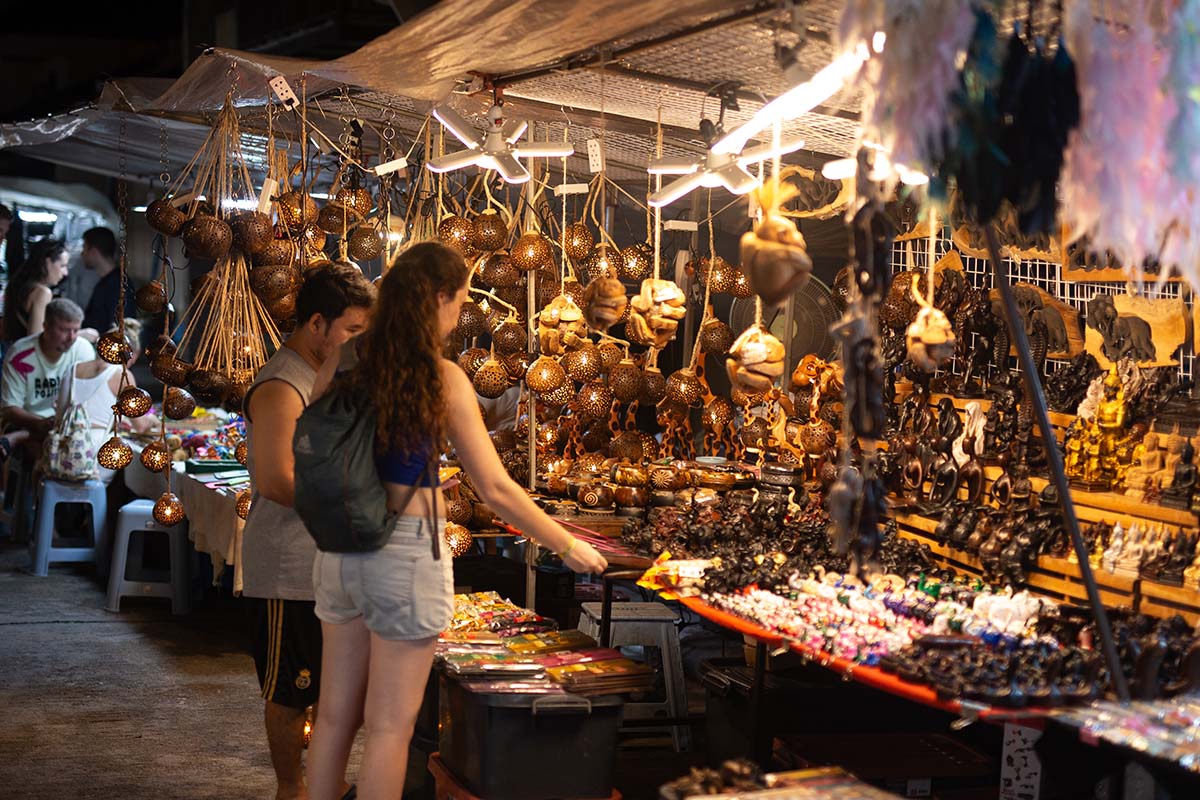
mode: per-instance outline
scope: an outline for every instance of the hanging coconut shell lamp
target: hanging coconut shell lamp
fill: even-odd
[[[100,466],[113,471],[122,469],[130,464],[133,458],[133,451],[119,436],[115,435],[101,445],[97,452],[97,461]]]
[[[474,227],[470,221],[458,215],[448,215],[442,219],[437,228],[437,236],[440,241],[458,250],[465,255],[472,250],[472,240],[474,236]]]
[[[604,340],[597,347],[601,357],[601,366],[600,370],[602,374],[607,374],[621,361],[624,356],[624,352],[616,342],[609,340]]]
[[[190,418],[196,409],[196,401],[190,393],[180,387],[170,386],[167,390],[163,405],[164,414],[169,419],[177,421]]]
[[[602,361],[598,348],[591,342],[587,341],[579,347],[573,350],[569,350],[562,358],[562,364],[568,376],[577,383],[584,383],[592,380],[599,375]]]
[[[643,373],[631,359],[625,358],[610,370],[608,376],[608,382],[616,400],[623,403],[630,403],[640,398],[643,392]]]
[[[469,552],[473,543],[473,537],[469,530],[462,525],[452,522],[447,522],[444,532],[445,541],[453,557],[462,557]]]
[[[215,407],[222,405],[229,395],[231,388],[231,382],[227,375],[212,369],[196,369],[191,372],[188,381],[188,389],[196,400],[204,406]]]
[[[150,472],[164,472],[171,466],[172,460],[171,451],[166,442],[160,439],[147,444],[141,452],[140,459],[143,466]]]
[[[595,237],[583,222],[576,222],[565,229],[563,237],[564,248],[568,256],[576,261],[580,261],[588,257],[595,243]]]
[[[653,265],[653,251],[648,243],[636,243],[621,250],[617,265],[619,277],[624,280],[638,282],[650,276]]]
[[[274,239],[274,230],[269,217],[265,214],[255,211],[250,211],[235,215],[230,221],[233,245],[247,255],[252,255],[265,249]]]
[[[119,331],[111,331],[100,337],[96,344],[97,355],[105,362],[116,365],[125,365],[131,357],[131,350],[125,339],[124,335]]]
[[[235,459],[243,466],[247,466],[248,460],[248,445],[246,441],[242,439],[235,448]]]
[[[553,252],[551,244],[542,234],[534,232],[527,232],[518,238],[510,252],[510,257],[517,268],[524,271],[536,271],[553,260]]]
[[[552,358],[543,354],[536,359],[530,367],[526,375],[526,382],[530,389],[539,394],[550,392],[560,387],[566,380],[566,373],[562,366]]]
[[[169,199],[164,197],[154,200],[147,206],[145,214],[147,222],[152,229],[167,236],[178,236],[182,231],[187,221],[187,217],[185,213],[174,205]]]
[[[642,393],[641,402],[651,405],[658,404],[666,395],[666,378],[657,367],[648,367],[643,370]]]
[[[233,233],[228,223],[212,214],[197,212],[183,227],[182,238],[190,255],[205,258],[218,259],[228,254],[233,242]]]
[[[117,410],[120,415],[129,418],[137,418],[145,415],[151,409],[153,401],[149,392],[139,387],[131,386],[122,390],[117,399]]]
[[[577,395],[577,407],[581,420],[587,422],[607,419],[611,411],[613,400],[612,390],[601,381],[593,381],[586,384]]]
[[[494,252],[504,247],[508,238],[508,228],[502,217],[493,209],[488,209],[477,216],[472,224],[472,237],[471,242],[474,248],[482,252]]]
[[[699,336],[699,343],[702,352],[712,355],[725,355],[732,346],[735,339],[732,329],[724,322],[715,318],[711,318],[702,325]]]
[[[461,353],[457,360],[458,365],[462,368],[469,378],[473,379],[475,375],[479,370],[488,360],[490,354],[488,350],[484,348],[470,348]]]
[[[243,489],[238,493],[235,503],[235,509],[239,518],[243,520],[247,519],[251,508],[252,498],[252,492],[248,489]]]
[[[501,396],[509,387],[509,379],[507,371],[501,363],[494,358],[490,358],[476,371],[472,381],[476,393],[485,398],[495,399]]]
[[[155,503],[153,510],[154,519],[160,524],[169,527],[177,525],[185,519],[185,511],[182,503],[174,493],[167,491],[162,494]]]
[[[511,354],[523,351],[527,348],[528,342],[526,328],[512,321],[505,321],[492,332],[492,340],[497,352],[504,354]]]
[[[348,251],[351,258],[360,261],[369,261],[377,258],[383,253],[385,244],[385,234],[377,225],[374,220],[368,220],[354,229],[350,234],[348,242]]]
[[[676,403],[686,406],[694,406],[700,402],[704,394],[704,386],[693,369],[686,367],[676,371],[667,379],[665,393],[667,401]]]
[[[260,251],[252,256],[253,264],[257,266],[278,265],[292,265],[296,260],[299,251],[292,239],[277,238],[272,240]]]
[[[552,406],[560,408],[568,404],[575,398],[576,394],[573,382],[565,379],[562,384],[555,389],[545,392],[540,395],[543,401]]]
[[[139,310],[148,315],[154,315],[164,312],[169,300],[164,284],[156,280],[152,280],[137,290],[135,294],[135,302]]]

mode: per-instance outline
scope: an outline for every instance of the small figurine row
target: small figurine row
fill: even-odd
[[[1053,603],[1024,592],[993,593],[976,589],[931,593],[923,578],[904,583],[893,575],[873,587],[830,576],[833,580],[795,577],[792,582],[792,593],[787,597],[760,589],[735,594],[710,593],[703,596],[711,605],[750,620],[809,649],[867,665],[877,664],[881,657],[905,647],[923,635],[965,634],[1006,652],[1030,645],[1038,639],[1034,630],[1040,616],[1056,611]]]
[[[1089,546],[1089,562],[1111,573],[1154,579],[1164,583],[1183,584],[1200,588],[1200,553],[1196,545],[1200,539],[1200,531],[1169,530],[1162,522],[1156,527],[1135,522],[1127,529],[1119,521],[1114,525],[1100,522],[1088,528],[1083,535]],[[1076,556],[1072,551],[1067,558],[1074,561]]]

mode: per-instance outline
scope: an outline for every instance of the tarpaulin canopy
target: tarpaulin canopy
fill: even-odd
[[[384,131],[395,131],[394,147],[402,154],[422,145],[420,132],[433,102],[449,102],[481,127],[492,93],[480,89],[495,84],[510,105],[509,114],[534,121],[529,138],[573,141],[578,154],[569,164],[570,171],[587,175],[586,140],[604,136],[610,178],[644,182],[646,165],[655,151],[655,125],[662,122],[666,155],[696,154],[704,149],[697,130],[702,115],[716,120],[721,105],[709,92],[720,83],[734,82],[726,92],[739,106],[724,113],[727,129],[742,123],[767,100],[828,63],[835,53],[831,41],[840,1],[818,0],[806,4],[804,29],[797,35],[791,18],[774,3],[749,0],[592,0],[586,4],[561,0],[446,0],[352,53],[331,61],[316,61],[213,48],[199,58],[174,82],[123,80],[111,82],[93,105],[46,119],[0,127],[0,146],[41,159],[107,174],[123,172],[142,181],[181,168],[204,140],[208,123],[228,97],[242,109],[244,137],[263,137],[269,128],[280,138],[298,142],[299,120],[284,112],[268,118],[269,78],[282,75],[308,102],[307,119],[335,142],[351,117],[367,123],[364,145],[378,149]],[[857,130],[857,97],[845,91],[825,106],[786,124],[784,132],[804,138],[810,151],[835,156],[849,155]],[[794,71],[787,73],[777,64],[780,45],[795,51]],[[264,166],[261,146],[243,147],[257,172]]]

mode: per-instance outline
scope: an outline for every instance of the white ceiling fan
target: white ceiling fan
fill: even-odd
[[[523,157],[567,157],[575,152],[570,143],[534,142],[518,145],[517,141],[529,127],[527,121],[506,119],[502,106],[497,104],[488,109],[488,128],[481,134],[465,119],[448,105],[435,106],[431,113],[448,130],[465,145],[466,149],[427,160],[425,165],[433,172],[440,173],[472,166],[496,170],[506,182],[516,184],[527,182],[532,176],[519,160]]]
[[[718,153],[712,149],[711,138],[706,136],[710,146],[705,155],[698,159],[675,157],[666,157],[653,160],[648,169],[650,174],[682,175],[680,177],[650,195],[648,202],[653,207],[664,207],[699,187],[717,188],[722,187],[735,195],[746,194],[759,185],[759,180],[746,169],[748,165],[793,152],[804,146],[804,140],[794,137],[788,137],[781,140],[777,147],[773,142],[738,153]],[[703,135],[707,126],[713,123],[703,119],[701,129]]]

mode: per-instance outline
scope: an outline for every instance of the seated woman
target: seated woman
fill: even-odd
[[[3,326],[3,338],[6,344],[43,331],[46,307],[53,298],[52,290],[68,275],[69,254],[65,246],[57,240],[45,239],[34,244],[27,259],[13,274],[5,291]]]
[[[90,421],[93,448],[97,451],[112,435],[114,408],[124,372],[126,387],[137,385],[131,369],[142,353],[140,338],[142,324],[138,320],[126,318],[125,323],[125,338],[130,350],[130,358],[124,366],[111,364],[99,358],[79,363],[68,375],[58,395],[57,414],[61,415],[66,409],[73,392],[74,402],[85,406]],[[161,422],[152,412],[143,416],[123,421],[123,428],[140,434],[152,432]],[[106,484],[112,482],[115,472],[98,466],[99,478]]]

